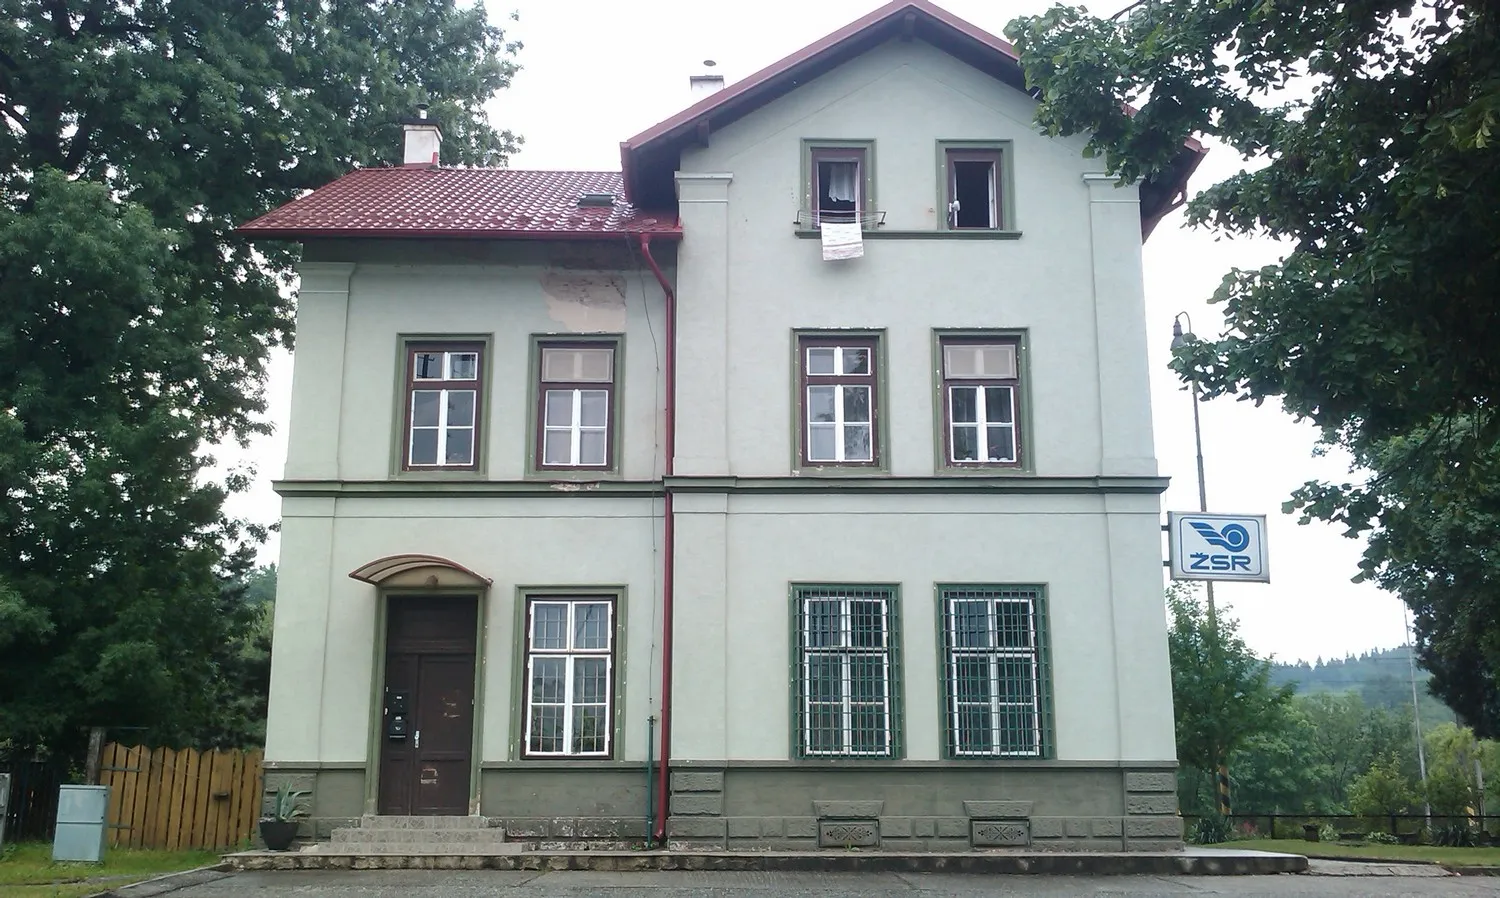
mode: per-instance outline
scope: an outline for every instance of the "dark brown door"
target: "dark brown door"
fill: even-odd
[[[379,813],[389,815],[468,815],[473,726],[477,605],[476,597],[437,597],[405,596],[388,598],[386,664],[381,745]]]

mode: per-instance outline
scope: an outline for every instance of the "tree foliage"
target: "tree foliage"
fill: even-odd
[[[1278,401],[1289,413],[1312,422],[1374,475],[1365,482],[1308,483],[1288,503],[1308,517],[1342,523],[1352,536],[1374,530],[1360,573],[1399,594],[1415,610],[1420,653],[1440,696],[1483,734],[1500,733],[1500,576],[1491,555],[1500,538],[1500,421],[1492,405],[1500,385],[1500,314],[1500,216],[1500,7],[1477,0],[1359,0],[1343,3],[1271,3],[1264,0],[1147,0],[1112,22],[1063,6],[1010,24],[1029,82],[1042,90],[1036,119],[1048,134],[1090,133],[1089,148],[1125,179],[1162,174],[1189,134],[1210,134],[1253,163],[1195,196],[1187,220],[1225,235],[1263,235],[1283,241],[1287,253],[1273,266],[1228,272],[1212,299],[1224,308],[1224,334],[1179,349],[1175,367],[1214,395]]]
[[[501,163],[517,139],[489,125],[481,105],[510,81],[517,47],[475,7],[435,2],[291,0],[0,0],[0,393],[0,748],[62,750],[89,725],[147,726],[160,739],[183,739],[211,724],[225,675],[219,650],[237,639],[254,617],[230,585],[249,569],[256,531],[224,516],[223,498],[248,483],[242,474],[213,483],[204,446],[260,432],[266,357],[273,345],[290,342],[289,270],[295,247],[250,246],[230,235],[231,228],[359,165],[400,161],[400,120],[425,98],[444,127],[449,161]]]
[[[1269,663],[1253,654],[1238,635],[1234,620],[1221,615],[1216,629],[1211,626],[1205,608],[1188,589],[1176,585],[1166,593],[1171,620],[1168,638],[1179,763],[1200,783],[1208,781],[1219,764],[1263,734],[1277,730],[1294,688],[1271,686]]]

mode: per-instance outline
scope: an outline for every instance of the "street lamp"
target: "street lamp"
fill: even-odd
[[[1207,513],[1206,490],[1199,407],[1199,385],[1194,372],[1190,387],[1192,395],[1193,421],[1196,450],[1197,480],[1200,512]],[[1191,317],[1185,311],[1177,314],[1173,320],[1171,349],[1175,351],[1188,342],[1188,338],[1193,337]],[[1207,603],[1210,626],[1216,640],[1218,630],[1213,581],[1206,581]],[[1185,333],[1181,323],[1185,318],[1188,326]]]
[[[1207,513],[1206,490],[1199,407],[1199,396],[1200,386],[1194,370],[1190,384],[1193,406],[1193,417],[1200,512]],[[1219,813],[1227,817],[1232,811],[1230,800],[1230,781],[1226,758],[1219,758],[1216,767],[1216,788]],[[1171,347],[1174,351],[1187,343],[1189,337],[1193,337],[1191,318],[1185,310],[1174,316]],[[1219,636],[1213,581],[1209,580],[1205,582],[1211,642],[1208,648],[1211,656],[1217,648]],[[1181,323],[1185,318],[1187,322],[1186,334]]]

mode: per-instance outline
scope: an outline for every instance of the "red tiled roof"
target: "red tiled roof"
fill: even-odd
[[[676,238],[682,234],[675,212],[638,211],[623,199],[623,179],[619,172],[543,171],[509,169],[470,169],[411,166],[357,170],[238,228],[237,233],[260,238],[303,239],[313,237],[458,237],[530,239],[583,239],[642,233]],[[578,201],[583,194],[612,194],[617,198],[613,206],[579,206]]]

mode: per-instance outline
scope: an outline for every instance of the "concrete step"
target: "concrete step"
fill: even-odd
[[[394,856],[435,857],[487,857],[522,854],[523,846],[519,843],[491,842],[480,843],[426,842],[376,842],[345,843],[333,842],[317,844],[304,849],[303,853],[356,857],[390,857]]]
[[[393,816],[365,815],[361,818],[360,829],[464,830],[483,830],[492,828],[490,819],[482,816]]]
[[[333,831],[331,841],[335,844],[361,845],[375,843],[424,843],[445,844],[455,846],[479,845],[506,842],[505,832],[502,828],[480,829],[382,829],[362,828],[340,828]]]

